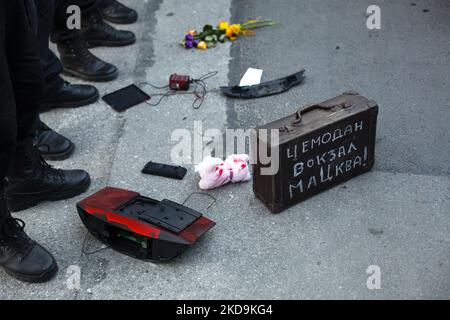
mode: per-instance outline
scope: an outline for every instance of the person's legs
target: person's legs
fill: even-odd
[[[62,42],[68,40],[72,40],[78,37],[79,33],[76,29],[71,30],[67,28],[67,21],[70,17],[71,14],[67,13],[67,8],[72,5],[76,5],[81,9],[81,13],[82,17],[90,15],[93,12],[98,9],[98,2],[95,0],[54,0],[55,2],[54,20],[52,37],[52,41],[57,42],[55,43]]]
[[[17,124],[15,106],[15,100],[14,93],[10,79],[8,64],[5,48],[6,34],[6,11],[8,7],[6,2],[0,0],[0,82],[0,138],[0,191],[3,191],[4,187],[4,181],[3,181],[14,154],[16,144],[17,132]]]
[[[73,142],[67,138],[57,132],[53,130],[43,122],[40,119],[38,122],[35,140],[35,145],[38,151],[42,157],[46,160],[60,161],[68,159],[74,152],[75,146]]]
[[[88,48],[100,46],[105,46],[116,47],[129,45],[134,43],[137,39],[132,31],[118,30],[104,21],[100,9],[96,8],[86,13],[82,12],[82,20],[81,37],[87,44]],[[97,7],[100,3],[99,0],[90,0],[97,4]]]
[[[11,18],[10,34],[5,39],[6,54],[12,86],[15,94],[17,126],[17,142],[13,160],[10,165],[7,175],[9,183],[5,191],[5,195],[9,208],[13,211],[19,211],[35,205],[44,200],[58,200],[72,197],[86,191],[90,184],[90,179],[87,172],[80,170],[55,170],[46,163],[33,145],[38,122],[37,108],[44,93],[44,81],[43,72],[37,50],[37,43],[34,31],[26,19],[27,15],[21,19],[19,11],[16,19]],[[34,4],[33,0],[17,0],[17,10],[24,6],[25,2]],[[28,8],[28,14],[36,13],[35,9]]]
[[[37,37],[39,53],[44,71],[45,87],[45,94],[39,108],[40,113],[55,108],[67,108],[78,107],[93,103],[98,100],[99,94],[97,90],[94,86],[88,85],[72,84],[62,79],[60,75],[63,70],[63,66],[57,57],[49,47],[49,40],[52,29],[55,12],[55,0],[34,0],[35,2],[38,20],[37,27]],[[41,121],[38,121],[36,142],[39,152],[45,159],[54,160],[63,160],[68,158],[73,152],[75,148],[74,144],[68,139],[54,131]]]
[[[100,11],[102,15],[103,19],[109,22],[119,24],[129,24],[134,23],[138,20],[138,15],[136,11],[128,7],[116,0],[99,0]]]
[[[43,66],[46,88],[45,87],[46,92],[59,90],[64,85],[64,80],[59,76],[63,70],[62,65],[56,55],[49,48],[49,39],[53,24],[55,8],[55,4],[54,0],[44,0],[46,1],[35,0],[36,10],[37,8],[38,23],[37,34],[39,54]]]
[[[16,101],[23,102],[23,97],[17,96],[29,90],[30,97],[37,98],[40,94],[40,80],[39,69],[30,66],[35,63],[37,55],[30,50],[30,40],[32,36],[30,26],[31,20],[27,19],[25,8],[23,0],[2,0],[0,4],[0,101],[3,101],[0,105],[0,140],[0,266],[9,274],[22,281],[35,282],[40,282],[48,280],[56,274],[58,268],[56,262],[50,253],[27,236],[23,230],[25,224],[20,220],[12,218],[4,197],[4,190],[7,183],[5,177],[14,156],[15,150],[16,138],[27,139],[30,131],[26,126],[31,126],[35,120],[32,109],[19,120],[16,108]],[[30,73],[28,80],[25,75],[28,68]],[[32,88],[33,81],[36,81],[36,89]],[[22,131],[18,134],[18,122]]]
[[[96,4],[94,0],[55,0],[56,4],[53,28],[51,36],[51,40],[56,43],[64,69],[64,73],[88,81],[109,81],[117,78],[118,74],[117,68],[111,64],[105,62],[93,55],[88,49],[84,41],[81,39],[80,30],[69,30],[67,27],[67,18],[68,20],[67,7],[70,5],[79,5],[83,15],[89,15],[92,11],[96,9]]]
[[[6,1],[1,1],[0,4],[0,102],[0,162],[0,240],[3,236],[3,222],[12,218],[7,208],[3,196],[6,185],[5,177],[7,173],[10,164],[14,155],[17,135],[17,123],[15,107],[15,100],[14,93],[10,79],[8,64],[5,48],[7,19],[6,18],[10,10],[10,6]]]
[[[45,95],[44,100],[39,107],[41,112],[49,109],[61,107],[78,107],[93,103],[98,99],[99,94],[96,88],[90,85],[73,85],[63,80],[60,75],[64,69],[60,61],[49,47],[49,39],[53,27],[55,12],[55,0],[47,0],[45,1],[35,0],[38,16],[38,28],[37,32],[39,52],[44,70],[45,80]]]
[[[61,90],[65,84],[64,80],[59,76],[62,71],[62,66],[59,60],[56,56],[49,48],[49,37],[53,23],[54,7],[54,0],[41,1],[35,0],[36,13],[37,19],[37,39],[39,54],[41,59],[41,63],[44,73],[45,93],[44,97],[48,97],[50,92],[57,92]],[[66,138],[53,131],[48,130],[44,131],[39,129],[45,125],[39,119],[37,127],[37,132],[36,141],[39,150],[43,156],[51,155],[49,156],[59,155],[59,160],[66,158],[73,152],[74,146],[72,142]]]
[[[115,79],[118,74],[117,68],[99,59],[90,53],[87,49],[97,46],[124,46],[134,43],[136,40],[135,34],[129,31],[118,30],[106,23],[101,16],[98,6],[98,0],[59,0],[57,3],[52,41],[56,42],[64,68],[66,74],[90,81],[109,81]],[[68,5],[76,5],[80,7],[81,11],[81,30],[68,30],[66,23],[68,18],[67,9]]]
[[[37,19],[34,2],[27,0],[20,0],[13,8],[13,12],[16,16],[15,20],[9,17],[7,28],[8,32],[6,35],[4,44],[7,62],[9,69],[9,75],[14,93],[17,124],[17,136],[16,155],[26,149],[32,146],[35,135],[38,118],[37,107],[44,94],[44,85],[43,72],[37,52],[36,47],[36,41]]]

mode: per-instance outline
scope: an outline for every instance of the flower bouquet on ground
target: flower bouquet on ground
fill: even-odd
[[[225,21],[220,21],[216,28],[211,25],[205,25],[202,32],[198,32],[194,29],[189,30],[185,37],[181,42],[182,46],[187,49],[195,48],[200,49],[205,49],[214,47],[219,43],[224,43],[228,41],[234,41],[241,35],[253,35],[256,33],[252,30],[259,28],[276,25],[279,23],[270,19],[266,20],[250,20],[241,24],[231,24]]]

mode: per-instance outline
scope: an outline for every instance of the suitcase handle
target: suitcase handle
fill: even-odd
[[[328,110],[341,106],[344,108],[348,108],[352,106],[350,102],[345,102],[341,104],[337,104],[328,105],[324,103],[312,104],[308,104],[298,109],[296,113],[295,114],[295,119],[293,124],[296,125],[300,124],[302,121],[302,115],[305,113],[314,109],[319,109]],[[350,90],[345,92],[344,91],[343,95],[349,95],[353,96],[355,95],[359,95],[359,93],[353,90]]]
[[[295,119],[292,124],[294,126],[299,125],[302,121],[302,115],[307,112],[318,108],[321,109],[328,110],[332,109],[336,107],[335,105],[315,104],[308,104],[298,109],[296,113],[295,114]],[[284,125],[283,127],[279,128],[280,131],[289,133],[289,132],[294,129],[289,125]]]
[[[336,107],[335,105],[315,104],[309,104],[299,108],[295,114],[295,119],[293,123],[295,125],[297,125],[301,123],[302,121],[302,117],[305,113],[315,109],[319,109],[328,110],[332,109]]]

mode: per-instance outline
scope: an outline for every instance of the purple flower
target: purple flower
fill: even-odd
[[[190,42],[194,41],[194,36],[190,34],[188,34],[185,36],[185,40]]]
[[[186,41],[185,44],[185,48],[191,49],[192,47],[193,49],[193,42],[191,41]]]
[[[199,41],[198,40],[194,40],[193,43],[193,47],[195,47],[195,49],[198,45]]]

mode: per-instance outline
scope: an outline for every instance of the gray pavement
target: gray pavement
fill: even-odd
[[[312,299],[316,298],[337,299],[448,299],[450,295],[450,161],[450,33],[450,4],[445,0],[378,1],[382,11],[382,30],[369,32],[365,25],[365,11],[370,1],[253,1],[173,1],[128,1],[140,11],[141,20],[129,28],[139,36],[137,45],[119,49],[94,49],[96,54],[121,68],[120,78],[112,83],[98,85],[102,95],[131,83],[165,84],[170,73],[177,72],[198,76],[217,69],[219,74],[207,82],[210,92],[200,110],[192,110],[190,96],[174,96],[155,107],[140,105],[123,114],[114,113],[104,102],[74,110],[55,110],[43,115],[43,119],[56,130],[71,138],[78,145],[75,155],[68,161],[54,163],[57,167],[87,169],[94,180],[89,194],[107,185],[132,189],[156,199],[167,198],[181,202],[199,187],[191,164],[184,180],[178,181],[143,175],[139,172],[147,161],[171,162],[171,150],[177,142],[171,141],[171,133],[178,127],[194,131],[194,121],[202,121],[204,129],[249,128],[288,115],[305,102],[320,101],[352,88],[376,100],[380,106],[376,165],[373,171],[317,196],[278,215],[272,215],[252,194],[251,183],[229,186],[210,192],[218,201],[206,214],[218,223],[195,247],[171,264],[145,263],[106,249],[94,254],[82,253],[101,249],[102,245],[87,234],[75,210],[75,203],[87,195],[66,201],[42,204],[17,215],[27,222],[27,232],[56,255],[60,268],[58,276],[47,284],[35,285],[23,284],[0,273],[0,298],[47,299],[254,299]],[[188,28],[230,19],[273,18],[283,23],[277,28],[258,31],[257,35],[206,51],[185,51],[176,44]],[[228,100],[215,90],[219,85],[236,83],[248,67],[263,68],[265,81],[306,68],[307,79],[303,85],[281,95],[250,101]],[[381,271],[381,290],[369,290],[366,285],[369,265],[378,265]],[[81,289],[73,290],[67,288],[68,268],[73,265],[81,267]],[[208,199],[199,197],[188,203],[200,210],[207,206]]]

